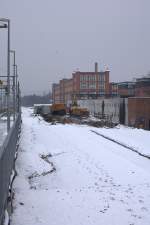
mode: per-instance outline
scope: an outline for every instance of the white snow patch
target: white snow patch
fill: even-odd
[[[9,215],[6,209],[5,211],[5,216],[4,221],[4,225],[9,225]]]
[[[96,135],[90,131],[92,127],[76,125],[51,125],[42,120],[40,120],[36,117],[31,117],[31,109],[23,109],[23,120],[21,140],[18,157],[16,164],[18,175],[15,180],[14,185],[15,194],[14,207],[15,208],[11,223],[13,225],[69,225],[114,225],[118,224],[125,225],[149,225],[150,219],[150,161],[141,157],[135,153],[124,149],[124,148],[101,137]],[[121,131],[127,128],[109,129],[108,132],[117,137],[123,138],[124,132],[128,137],[131,130]],[[54,165],[57,170],[44,176],[40,175],[53,168]],[[45,155],[49,155],[48,160],[53,164],[50,164],[41,158],[41,154]],[[34,174],[41,174],[30,179],[28,177]],[[132,136],[132,140],[137,139],[137,136]],[[143,139],[147,140],[147,134]],[[105,128],[100,130],[105,132]]]
[[[121,143],[126,145],[139,151],[139,152],[148,156],[150,156],[150,131],[148,131],[141,129],[126,127],[121,125],[114,128],[108,128],[110,129],[102,128],[95,128],[91,130],[94,130],[115,140],[120,142]]]

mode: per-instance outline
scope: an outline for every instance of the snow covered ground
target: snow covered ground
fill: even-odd
[[[31,116],[31,109],[23,109],[23,121],[19,152],[18,158],[16,164],[18,175],[15,180],[14,185],[15,196],[14,203],[14,212],[11,219],[11,225],[109,225],[150,225],[150,160],[140,156],[136,153],[122,147],[91,132],[91,128],[92,127],[77,125],[51,125],[42,120]],[[125,140],[124,136],[124,132],[120,132],[120,129],[107,129],[107,135],[113,135],[120,140]],[[140,132],[144,139],[143,149],[147,149],[149,141],[149,134],[143,136],[144,131],[140,130],[134,134]],[[142,141],[132,134],[132,138],[137,145]],[[106,132],[101,128],[92,128],[100,132]],[[126,139],[131,128],[126,128]]]
[[[147,140],[150,140],[150,131],[142,130],[144,129],[131,128],[123,126],[118,126],[112,129],[100,128],[102,129],[91,129],[96,131],[98,131],[97,132],[115,140],[132,148],[145,155],[150,156],[150,141]]]

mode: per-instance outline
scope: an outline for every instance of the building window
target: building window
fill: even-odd
[[[101,95],[104,95],[105,93],[101,91],[100,92],[99,94]]]
[[[89,78],[86,74],[85,79],[87,82],[89,79]]]
[[[87,89],[88,87],[87,83],[83,82],[80,82],[80,88],[83,89]]]
[[[90,94],[96,94],[96,92],[90,92]]]
[[[83,76],[81,74],[80,76],[80,81],[84,80],[83,79]]]
[[[96,81],[96,76],[94,75],[90,75],[89,77],[89,81]]]
[[[100,74],[99,77],[99,81],[104,82],[105,82],[105,75],[104,74]]]
[[[89,89],[96,89],[96,83],[94,82],[90,83],[89,84]]]
[[[105,86],[104,82],[100,82],[99,85],[100,90],[103,91],[105,90]]]

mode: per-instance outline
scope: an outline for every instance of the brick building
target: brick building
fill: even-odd
[[[77,98],[78,99],[82,99],[97,98],[103,96],[108,96],[109,94],[109,71],[99,72],[82,72],[78,71],[78,72],[73,73],[73,91]]]
[[[59,84],[54,84],[52,89],[53,95],[53,102],[58,102],[67,104],[68,100],[70,103],[74,98],[79,99],[83,99],[96,98],[104,96],[108,97],[110,93],[109,76],[109,71],[107,70],[102,72],[98,72],[98,65],[99,64],[95,63],[95,71],[93,72],[82,72],[78,71],[73,73],[71,79],[64,79],[60,80]]]
[[[73,95],[72,97],[73,93],[73,79],[68,79],[65,81],[64,90],[64,100],[65,104],[70,103],[72,102]]]
[[[132,98],[128,98],[128,120],[129,126],[133,126],[139,128],[143,128],[149,130],[150,130],[150,97],[130,97]]]
[[[131,82],[127,81],[128,82],[122,82],[118,83],[118,95],[121,97],[125,97],[123,98],[135,96],[135,82]]]
[[[71,79],[63,79],[61,80],[60,80],[59,84],[53,84],[52,90],[53,102],[56,103],[63,103],[67,104],[67,102],[71,102],[72,101],[73,87],[73,80]]]
[[[150,75],[140,78],[136,79],[135,92],[135,96],[144,97],[144,96],[146,97],[150,97]]]
[[[111,82],[109,86],[110,90],[109,93],[110,91],[110,96],[113,97],[118,96],[118,83]]]
[[[136,81],[134,82],[128,81],[124,82],[114,83],[115,82],[110,83],[110,96],[120,96],[121,98],[132,97],[136,96],[139,97],[150,97],[150,75],[148,75],[141,78],[136,79]]]
[[[60,103],[60,84],[58,84],[54,83],[52,86],[52,98],[54,103]]]

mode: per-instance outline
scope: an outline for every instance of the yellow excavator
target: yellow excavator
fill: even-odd
[[[54,103],[56,104],[52,104],[51,109],[51,110],[52,115],[60,115],[61,116],[66,115],[66,108],[65,104],[61,103]]]
[[[70,114],[71,116],[80,117],[88,117],[89,116],[89,112],[87,108],[83,108],[79,106],[78,107],[76,96],[75,95],[73,96],[72,105],[70,109]]]

